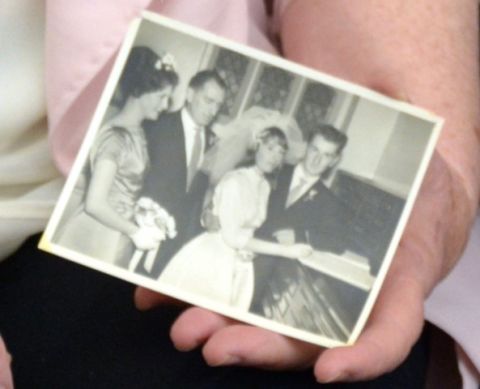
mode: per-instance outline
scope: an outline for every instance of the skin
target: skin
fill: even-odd
[[[317,135],[312,138],[306,149],[305,155],[303,159],[300,163],[305,173],[312,177],[320,177],[329,169],[333,168],[339,161],[341,157],[338,144],[327,140],[321,135]],[[287,244],[293,244],[295,241],[295,232],[291,229],[284,229],[276,231],[273,235],[280,243]]]
[[[202,126],[207,126],[212,123],[219,111],[224,101],[225,95],[224,89],[214,80],[209,80],[197,89],[189,89],[187,93],[186,108],[197,125]]]
[[[257,167],[263,174],[267,174],[271,173],[280,167],[283,163],[285,155],[285,150],[275,139],[271,138],[260,144],[255,156],[255,163]]]
[[[322,136],[317,134],[311,141],[307,147],[305,156],[301,163],[306,173],[311,176],[316,177],[321,175],[330,168],[331,168],[339,161],[338,146],[336,143],[327,140]]]
[[[390,371],[404,360],[421,332],[423,324],[423,302],[433,288],[458,261],[467,239],[478,204],[480,168],[479,136],[478,23],[478,3],[473,0],[438,0],[433,3],[426,0],[365,0],[361,2],[316,0],[293,0],[285,12],[281,27],[284,55],[293,60],[427,108],[445,118],[445,126],[396,254],[368,323],[355,345],[326,350],[281,336],[268,331],[241,324],[199,308],[189,308],[178,318],[171,331],[172,340],[179,350],[189,350],[201,345],[205,360],[213,366],[234,364],[259,366],[271,369],[298,368],[312,366],[316,379],[322,382],[367,380]],[[166,300],[140,288],[136,294],[136,305],[144,309]]]
[[[0,387],[7,389],[13,389],[13,382],[12,375],[10,369],[11,357],[8,352],[6,348],[2,338],[0,336]]]
[[[170,100],[173,93],[173,86],[168,86],[160,90],[144,94],[139,98],[143,113],[145,119],[155,120],[159,115],[162,112],[168,109],[170,105]]]

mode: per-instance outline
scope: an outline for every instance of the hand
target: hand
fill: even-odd
[[[409,96],[410,100],[444,116],[446,125],[392,264],[367,324],[355,345],[326,350],[281,336],[265,330],[241,324],[199,308],[190,308],[179,317],[172,328],[171,335],[177,348],[186,351],[202,345],[204,358],[210,365],[251,365],[279,369],[313,366],[316,378],[321,382],[365,380],[389,372],[401,363],[418,337],[423,325],[423,301],[434,286],[458,260],[472,223],[478,201],[479,160],[478,143],[474,130],[478,125],[478,37],[477,2],[468,0],[438,0],[433,12],[427,1],[394,0],[387,2],[376,0],[354,3],[341,0],[334,2],[319,2],[312,0],[297,0],[291,2],[283,18],[282,35],[284,52],[291,58],[307,65],[397,96]],[[137,289],[136,304],[144,309],[152,306],[162,298],[144,289]],[[437,45],[440,39],[459,43],[446,48]],[[396,17],[400,11],[403,17]]]
[[[10,368],[11,357],[8,353],[4,343],[0,336],[0,387],[7,389],[13,389],[13,381],[12,374]]]
[[[165,238],[165,234],[159,229],[154,227],[139,227],[130,237],[138,250],[147,251],[157,248],[161,241]]]
[[[375,377],[396,367],[407,355],[423,328],[423,300],[437,280],[446,270],[443,266],[452,247],[459,248],[464,242],[468,225],[468,214],[460,212],[463,216],[459,218],[451,204],[458,201],[466,202],[463,194],[461,183],[457,182],[440,156],[435,154],[400,245],[365,329],[354,346],[325,349],[280,335],[267,330],[246,325],[198,307],[189,308],[176,320],[171,331],[172,341],[179,350],[186,351],[202,346],[205,360],[212,366],[233,365],[257,366],[272,369],[294,369],[313,366],[316,378],[322,382],[363,380]],[[158,304],[165,304],[173,299],[142,288],[136,288],[135,303],[141,309],[148,309]],[[307,245],[296,245],[303,249]],[[459,255],[455,252],[450,255]]]
[[[311,246],[306,244],[292,244],[294,245],[287,246],[284,248],[285,252],[285,257],[293,259],[297,259],[304,258],[310,256],[313,252],[313,250]]]
[[[286,245],[293,245],[295,242],[295,231],[292,229],[283,229],[277,231],[273,233],[273,235],[277,240],[280,243]]]

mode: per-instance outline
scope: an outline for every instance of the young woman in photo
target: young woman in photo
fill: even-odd
[[[168,108],[171,96],[178,81],[178,75],[174,69],[173,58],[169,55],[159,56],[149,48],[140,46],[132,49],[120,82],[120,110],[101,127],[91,150],[85,171],[88,178],[83,200],[60,231],[58,242],[68,248],[108,262],[115,263],[130,256],[133,248],[148,250],[154,248],[158,243],[158,229],[137,226],[133,220],[135,205],[138,199],[149,164],[145,135],[141,122],[146,119],[152,120]]]

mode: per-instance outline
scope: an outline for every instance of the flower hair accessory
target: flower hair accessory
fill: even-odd
[[[177,234],[175,219],[163,208],[153,200],[147,197],[141,197],[134,206],[134,219],[138,226],[155,230],[159,239],[157,247],[147,251],[143,266],[148,273],[152,271],[154,263],[162,241],[175,238]],[[137,248],[129,262],[128,269],[133,272],[140,262],[145,253],[145,252]]]
[[[175,72],[177,67],[176,62],[174,56],[170,53],[166,53],[158,59],[154,65],[155,69],[160,70],[167,71],[171,71]]]

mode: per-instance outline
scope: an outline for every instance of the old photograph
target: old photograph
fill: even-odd
[[[43,249],[89,267],[225,315],[293,337],[328,347],[353,343],[363,328],[393,257],[440,132],[442,120],[424,110],[262,52],[254,50],[149,13],[134,23],[121,49],[81,149],[40,245]]]

